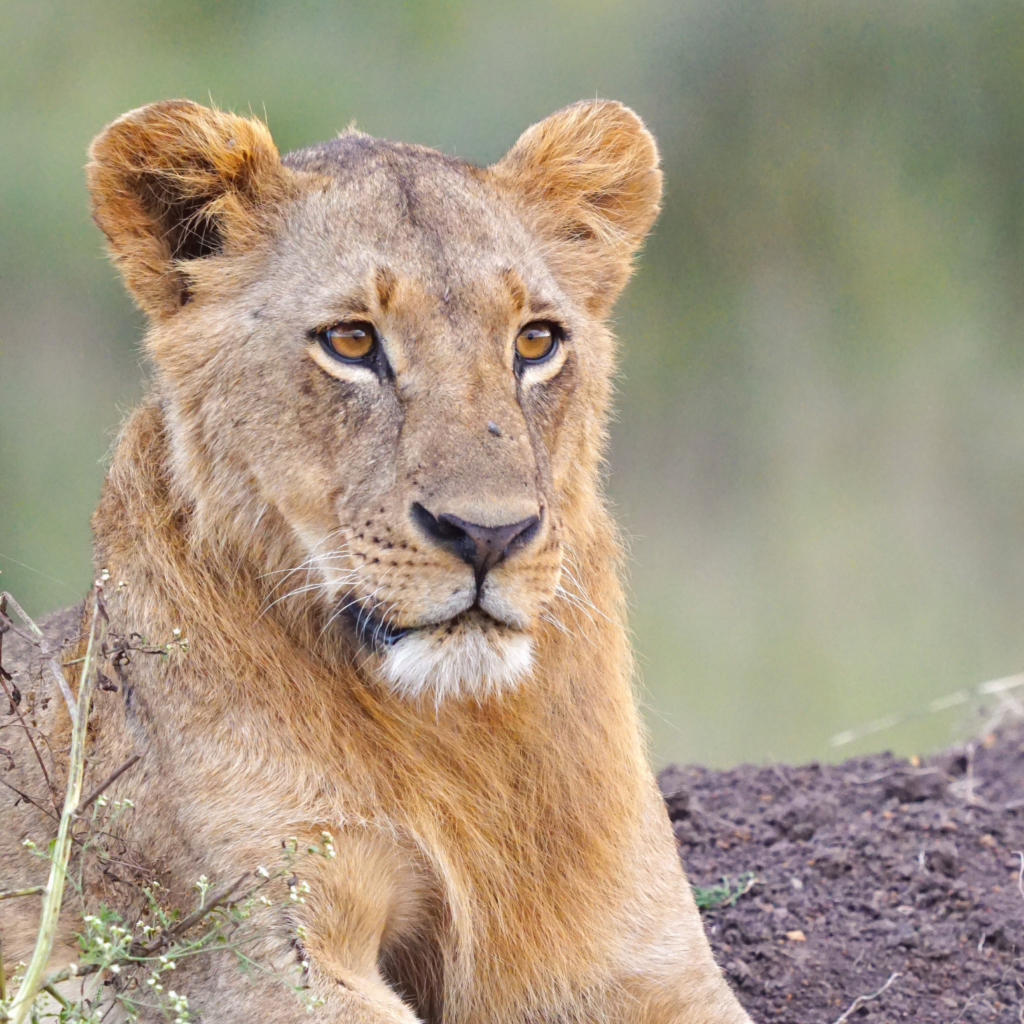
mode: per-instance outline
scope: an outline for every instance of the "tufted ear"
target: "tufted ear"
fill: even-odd
[[[267,129],[263,123],[181,100],[154,103],[128,113],[109,125],[90,145],[87,173],[94,218],[105,234],[128,287],[143,310],[152,317],[169,315],[189,300],[188,262],[227,252],[241,252],[255,244],[277,204],[288,194],[289,178]]]
[[[567,284],[582,294],[593,311],[607,312],[629,277],[633,257],[658,215],[663,187],[656,143],[637,115],[624,105],[611,101],[584,101],[571,105],[527,129],[509,152],[486,173],[496,185],[519,198],[536,229],[552,244],[552,254]]]

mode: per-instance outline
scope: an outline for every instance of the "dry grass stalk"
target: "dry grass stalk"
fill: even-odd
[[[35,998],[45,985],[44,973],[51,954],[63,897],[65,879],[72,845],[71,826],[79,807],[84,771],[86,736],[89,707],[95,680],[95,662],[105,627],[105,614],[102,609],[101,584],[99,580],[93,594],[92,619],[87,648],[82,668],[77,704],[74,709],[67,786],[55,844],[52,852],[50,874],[44,890],[37,941],[31,960],[11,1005],[7,1020],[12,1024],[23,1024],[30,1015]],[[71,690],[61,675],[66,700]],[[35,627],[34,631],[41,639],[42,633]]]

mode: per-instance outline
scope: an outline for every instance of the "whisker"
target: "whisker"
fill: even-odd
[[[607,621],[614,624],[615,621],[597,607],[590,598],[586,589],[573,573],[568,566],[579,571],[567,549],[563,563],[562,570],[563,574],[574,586],[579,593],[570,595],[560,584],[556,586],[556,591],[561,591],[566,597],[573,598],[581,604],[592,610]]]
[[[539,617],[553,626],[569,638],[575,640],[580,638],[570,629],[556,616],[545,612],[541,612]],[[584,636],[584,638],[591,642],[589,637]]]

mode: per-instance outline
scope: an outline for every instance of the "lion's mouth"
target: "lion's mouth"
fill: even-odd
[[[509,623],[496,619],[476,604],[454,616],[434,622],[428,622],[415,626],[401,626],[388,621],[385,615],[354,599],[350,599],[344,606],[343,611],[361,643],[370,649],[384,651],[412,633],[440,630],[452,631],[460,626],[474,627],[485,630],[491,629],[518,630]]]
[[[412,699],[429,693],[437,703],[450,697],[471,696],[478,698],[500,694],[527,676],[533,667],[533,640],[529,632],[520,626],[495,617],[476,604],[446,618],[410,625],[399,625],[388,619],[385,612],[351,598],[340,609],[339,617],[347,619],[363,651],[374,654],[379,661],[374,670],[396,695]]]
[[[372,649],[383,649],[391,646],[410,633],[409,627],[402,627],[391,624],[386,619],[358,601],[348,600],[343,609],[345,617],[349,620],[360,642]]]

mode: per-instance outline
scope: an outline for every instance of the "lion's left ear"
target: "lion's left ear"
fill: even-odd
[[[113,122],[92,142],[87,173],[95,220],[108,238],[110,248],[135,299],[148,315],[155,318],[171,315],[189,299],[189,265],[202,258],[251,248],[267,225],[272,212],[288,194],[289,178],[267,129],[261,122],[175,99],[138,108]]]
[[[510,151],[486,172],[489,179],[501,189],[518,197],[535,229],[549,242],[557,271],[571,289],[582,295],[593,312],[607,312],[628,279],[633,257],[659,213],[663,182],[656,143],[636,113],[614,101],[583,101],[563,109],[526,130]]]

